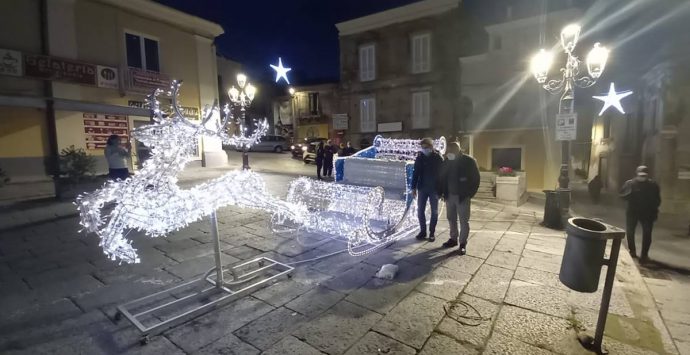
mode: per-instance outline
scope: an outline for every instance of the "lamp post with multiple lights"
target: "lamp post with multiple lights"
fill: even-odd
[[[235,122],[237,129],[241,130],[244,125],[249,126],[246,121],[246,110],[250,105],[256,94],[256,89],[254,86],[247,82],[247,77],[243,74],[238,74],[236,78],[239,89],[233,86],[228,90],[228,95],[230,99],[232,109],[239,108],[240,112]],[[243,158],[243,169],[246,170],[250,169],[248,155],[248,151],[249,147],[245,145],[243,148],[242,160]],[[239,132],[240,134],[244,134],[246,132]]]
[[[604,70],[608,57],[609,50],[596,42],[588,54],[585,61],[587,73],[584,73],[583,63],[573,53],[579,39],[581,28],[578,24],[570,24],[563,28],[560,35],[560,45],[567,57],[565,67],[560,69],[561,77],[556,79],[548,80],[548,75],[553,63],[553,54],[549,51],[542,49],[532,58],[530,68],[537,82],[543,85],[544,89],[553,94],[561,94],[558,114],[574,114],[575,87],[586,88],[594,85]],[[562,150],[560,174],[558,180],[561,193],[567,193],[569,185],[570,140],[562,140]],[[562,196],[560,201],[564,201]]]

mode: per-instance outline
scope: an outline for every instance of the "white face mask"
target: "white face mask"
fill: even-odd
[[[455,160],[456,156],[454,153],[448,153],[447,155],[447,159],[450,160]]]

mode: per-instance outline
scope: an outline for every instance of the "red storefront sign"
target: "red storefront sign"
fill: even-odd
[[[101,149],[105,148],[108,137],[113,134],[117,134],[126,141],[129,141],[129,126],[128,117],[123,115],[110,115],[91,113],[84,113],[83,116],[85,138],[87,149]]]
[[[60,81],[76,83],[80,84],[93,85],[97,85],[96,69],[96,65],[65,59],[40,55],[24,54],[24,75],[28,77],[40,78],[40,79]]]

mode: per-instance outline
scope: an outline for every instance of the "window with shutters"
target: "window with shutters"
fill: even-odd
[[[143,69],[151,71],[160,72],[159,53],[159,44],[157,40],[141,35],[129,33],[125,33],[125,37],[127,57],[127,65],[131,67]]]
[[[430,128],[430,91],[420,91],[412,93],[412,107],[411,111],[412,115],[412,127],[416,129],[423,128]]]
[[[375,79],[376,75],[375,45],[370,43],[369,45],[359,46],[359,67],[360,81],[370,81]]]
[[[425,33],[412,36],[411,40],[412,44],[412,73],[423,73],[431,71],[431,37],[430,33]]]
[[[374,98],[362,98],[360,101],[360,128],[361,132],[376,132],[376,107]]]

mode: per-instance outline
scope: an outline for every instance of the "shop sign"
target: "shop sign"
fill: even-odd
[[[39,55],[25,54],[24,59],[25,76],[48,80],[61,81],[89,85],[96,85],[96,65],[74,61],[72,60]]]
[[[110,67],[106,66],[97,65],[97,83],[98,87],[104,88],[119,89],[119,83],[118,72],[117,68]]]
[[[130,68],[128,70],[128,88],[133,90],[146,91],[151,91],[160,88],[165,89],[170,86],[170,80],[167,76],[157,72],[149,71],[137,68]]]
[[[109,136],[113,134],[117,134],[124,140],[129,141],[129,124],[128,117],[123,115],[113,115],[90,113],[83,113],[84,130],[87,149],[101,149],[105,148]]]
[[[556,141],[571,141],[576,139],[577,127],[577,114],[574,113],[570,114],[558,114],[556,118]]]
[[[0,49],[0,75],[23,76],[23,65],[21,52],[16,51],[12,50]]]
[[[402,131],[402,122],[393,122],[389,123],[379,123],[377,128],[378,128],[377,132],[395,132]]]
[[[347,130],[348,128],[348,115],[346,114],[333,114],[333,130]]]
[[[197,107],[193,107],[181,106],[180,108],[184,117],[193,120],[199,120],[199,110]],[[128,100],[128,106],[131,107],[148,109],[147,105],[142,101]]]

